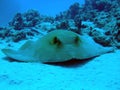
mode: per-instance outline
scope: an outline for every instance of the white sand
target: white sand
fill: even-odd
[[[64,65],[57,65],[37,63],[33,63],[15,62],[11,62],[7,60],[6,59],[4,54],[0,51],[0,90],[120,90],[120,52],[119,50],[112,53],[110,53],[102,55],[91,60],[90,61],[83,64],[83,63],[78,62],[78,64]],[[6,46],[3,44],[0,45],[1,46],[0,49]],[[20,47],[18,46],[16,45],[16,47]]]

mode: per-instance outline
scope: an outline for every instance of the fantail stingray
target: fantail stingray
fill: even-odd
[[[11,58],[19,61],[32,62],[44,62],[42,63],[49,62],[61,62],[66,61],[72,59],[76,59],[81,60],[93,57],[109,52],[113,50],[113,48],[111,47],[104,47],[100,45],[95,42],[94,41],[90,36],[84,36],[78,35],[78,34],[71,31],[63,30],[55,30],[48,33],[48,34],[40,38],[36,41],[28,41],[24,44],[17,50],[9,49],[2,49],[2,52],[7,55],[7,56]]]

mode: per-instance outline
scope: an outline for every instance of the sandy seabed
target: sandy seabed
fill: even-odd
[[[12,62],[0,51],[0,90],[120,90],[120,50],[116,50],[115,52],[104,54],[100,56],[87,61],[71,61],[66,63],[52,64],[32,63],[19,62],[13,61]],[[4,44],[0,44],[0,49],[4,48],[5,46]],[[15,47],[15,48],[19,47],[19,45],[18,43]]]

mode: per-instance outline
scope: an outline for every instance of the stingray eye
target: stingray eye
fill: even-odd
[[[74,40],[75,44],[77,44],[81,41],[80,40],[79,36],[76,36]]]
[[[62,44],[60,40],[56,37],[54,37],[53,40],[53,44],[58,45],[56,46],[60,46]]]

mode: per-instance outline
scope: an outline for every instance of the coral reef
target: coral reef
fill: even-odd
[[[39,15],[38,11],[32,10],[28,10],[27,12],[23,14],[19,13],[16,14],[13,19],[9,24],[11,26],[16,30],[20,30],[26,27],[33,27],[37,24],[38,24],[40,19],[40,15]]]
[[[79,14],[82,9],[82,7],[80,7],[80,4],[76,2],[75,4],[74,2],[74,4],[70,6],[68,10],[60,13],[61,14],[56,15],[55,19],[58,20],[71,19],[75,19],[76,16],[79,16]]]
[[[111,0],[85,0],[85,4],[82,6],[80,6],[80,5],[76,3],[72,5],[71,5],[69,9],[63,12],[62,12],[56,16],[56,19],[60,21],[61,20],[70,19],[74,19],[75,22],[80,34],[84,32],[86,32],[90,35],[95,39],[95,41],[103,45],[107,46],[116,45],[118,42],[119,44],[119,33],[120,21],[119,17],[120,11],[119,7],[120,5],[119,0],[113,0],[115,1]],[[96,27],[102,29],[100,30],[104,30],[104,35],[100,35],[102,31],[99,31],[99,36],[94,36],[96,35],[90,34],[87,32],[91,31],[90,32],[94,31],[95,33],[94,28],[96,28]],[[95,27],[86,27],[83,25],[81,24],[85,22],[86,21],[93,22],[95,25]],[[72,16],[72,13],[71,12],[75,13],[73,14],[74,18],[72,17],[66,17],[68,16]],[[76,10],[73,8],[77,8]],[[109,36],[108,34],[109,32]]]
[[[119,0],[85,0],[85,4],[82,6],[78,3],[77,2],[70,6],[68,10],[61,12],[54,17],[44,16],[46,15],[40,15],[38,11],[34,10],[28,10],[27,12],[23,13],[18,13],[14,16],[13,20],[9,23],[9,26],[4,28],[2,27],[0,27],[0,38],[3,39],[7,39],[7,41],[12,41],[17,42],[21,40],[27,39],[39,34],[43,34],[40,32],[45,32],[47,33],[57,29],[67,29],[67,30],[75,32],[81,35],[86,34],[90,35],[96,42],[104,46],[117,46],[119,49],[120,45],[120,7],[119,9],[120,4]]]
[[[11,27],[12,28],[2,28],[0,31],[0,38],[1,40],[5,40],[7,42],[13,41],[14,42],[18,42],[22,40],[29,39],[36,35],[40,34],[38,30],[37,32],[37,30],[33,28],[27,28],[29,29],[25,28],[27,29],[23,29],[19,31],[17,29],[17,31]]]

